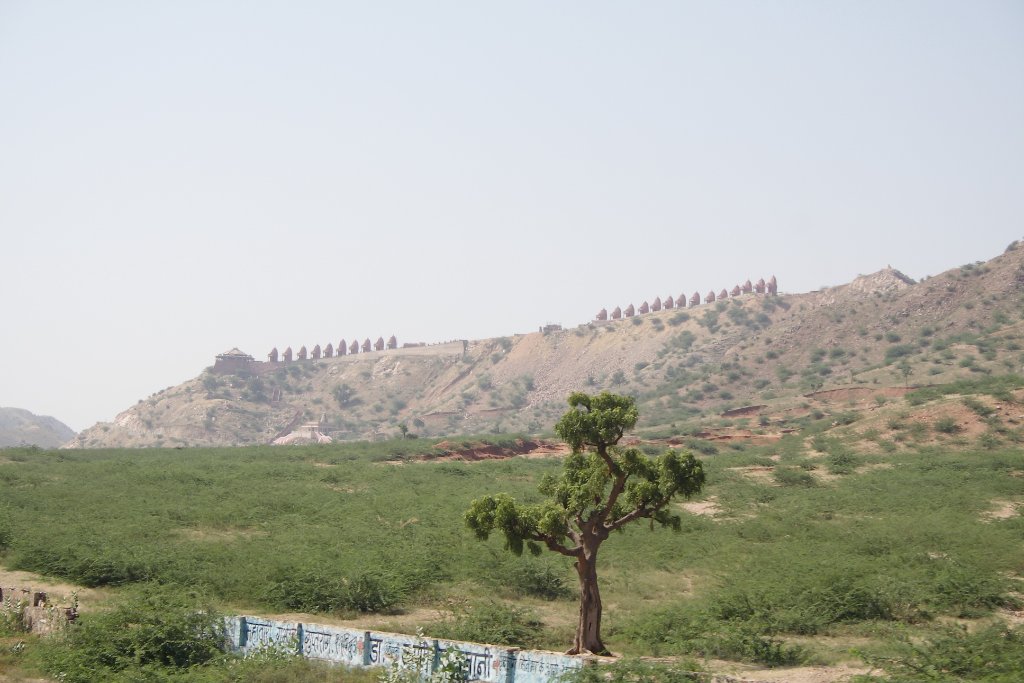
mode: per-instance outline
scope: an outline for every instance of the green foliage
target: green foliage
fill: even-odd
[[[534,555],[541,551],[540,543],[564,544],[576,519],[584,519],[603,510],[610,526],[623,521],[631,512],[634,516],[627,521],[645,516],[662,525],[679,529],[679,516],[664,509],[675,494],[688,496],[700,491],[704,482],[703,466],[690,453],[680,454],[670,450],[656,460],[649,459],[636,448],[610,455],[616,472],[598,452],[582,453],[582,448],[591,447],[606,451],[622,437],[625,430],[634,426],[638,416],[633,399],[608,393],[592,396],[577,392],[569,398],[571,408],[556,425],[556,431],[575,451],[565,459],[561,477],[547,476],[538,490],[549,499],[545,503],[530,505],[520,504],[504,493],[475,500],[465,516],[466,524],[484,541],[496,530],[504,534],[507,547],[518,555],[527,546]],[[625,477],[621,496],[607,510],[609,488],[620,471]]]
[[[784,467],[775,467],[773,471],[773,477],[776,482],[785,486],[799,486],[810,487],[818,485],[816,479],[809,473],[799,469]]]
[[[404,606],[437,606],[429,596],[449,587],[460,594],[543,595],[513,584],[516,564],[543,585],[543,574],[570,579],[571,561],[552,552],[541,558],[515,558],[503,551],[501,534],[480,545],[461,526],[468,501],[500,490],[528,505],[544,502],[537,483],[563,472],[561,459],[508,459],[470,463],[420,462],[410,457],[443,453],[429,441],[395,440],[322,446],[66,451],[18,455],[0,462],[0,519],[6,514],[12,532],[4,558],[6,567],[41,571],[27,560],[37,558],[60,570],[136,563],[161,582],[176,586],[208,586],[231,612],[281,610],[265,596],[285,570],[320,572],[344,580],[377,565],[400,580]],[[714,495],[723,511],[722,522],[682,512],[679,534],[651,534],[644,524],[632,525],[601,548],[603,599],[616,607],[611,626],[617,652],[700,657],[705,651],[740,658],[788,659],[786,642],[797,636],[817,659],[813,635],[857,633],[886,655],[892,630],[905,631],[915,641],[935,623],[964,615],[988,620],[1015,606],[1024,558],[1024,517],[984,521],[980,513],[993,501],[1019,497],[1024,455],[1019,446],[974,451],[947,439],[937,447],[901,447],[885,457],[893,469],[864,471],[815,487],[766,485],[735,470],[747,466],[794,466],[804,461],[806,432],[740,453],[725,449],[704,461],[708,482],[702,494]],[[297,664],[277,663],[263,678],[240,661],[222,675],[189,670],[179,680],[300,681],[307,671]],[[833,455],[847,453],[862,464],[878,458],[836,438],[825,438],[819,466],[832,468]],[[488,442],[511,446],[517,435],[450,438],[449,451]],[[545,614],[569,614],[569,602],[544,605]],[[321,673],[314,680],[351,680],[355,673]],[[545,646],[558,642],[566,633],[556,630],[545,633]],[[893,417],[898,437],[909,420]],[[379,463],[406,459],[402,468]]]
[[[550,601],[572,597],[573,593],[565,583],[565,571],[557,569],[546,563],[534,562],[525,562],[520,560],[502,568],[501,572],[494,576],[494,582],[497,587],[512,591],[515,595],[534,597]]]
[[[650,613],[626,625],[622,633],[634,641],[645,643],[654,655],[675,654],[756,662],[772,666],[798,665],[804,658],[803,648],[788,645],[773,636],[771,629],[753,622],[723,618],[715,615],[713,609],[694,611],[675,606]]]
[[[180,588],[148,586],[111,611],[85,614],[70,627],[66,639],[44,650],[45,666],[48,672],[62,681],[88,683],[98,680],[108,680],[126,671],[156,672],[162,669],[185,670],[215,661],[222,656],[226,636],[221,616],[196,596]]]
[[[387,611],[400,602],[403,591],[396,579],[374,572],[360,572],[349,578],[327,571],[312,569],[284,569],[274,577],[265,596],[266,601],[282,610],[312,612],[336,612],[340,611],[379,612]]]
[[[668,323],[669,325],[674,327],[679,325],[689,320],[691,316],[687,312],[683,311],[678,311],[669,318]]]
[[[361,402],[356,396],[355,390],[345,382],[333,390],[332,394],[340,408],[349,408],[354,406]]]
[[[918,389],[907,393],[904,398],[912,405],[918,405],[951,394],[984,394],[991,395],[1002,400],[1012,400],[1012,391],[1019,388],[1024,387],[1024,377],[1014,374],[1007,374],[972,380],[961,380],[946,384]]]
[[[694,660],[677,663],[654,662],[639,660],[623,659],[608,665],[588,666],[566,674],[558,679],[558,683],[695,683],[706,679],[699,673],[703,668]]]
[[[995,409],[970,396],[967,396],[962,399],[963,404],[981,417],[986,418],[990,416],[996,412]]]
[[[914,683],[930,681],[956,682],[961,681],[973,681],[995,683],[1016,683],[1024,670],[1024,629],[993,625],[971,634],[961,627],[946,627],[919,644],[904,636],[898,642],[896,655],[885,657],[868,654],[864,655],[869,663],[886,671],[887,675],[884,679],[876,677],[860,677],[862,683],[885,680],[894,683]]]
[[[555,431],[572,449],[572,454],[565,458],[561,477],[546,476],[537,490],[546,498],[542,503],[522,504],[505,493],[476,499],[464,515],[465,522],[480,540],[487,540],[492,532],[499,531],[504,535],[506,548],[520,556],[527,547],[534,556],[542,552],[542,544],[552,551],[575,558],[583,597],[598,593],[596,569],[587,575],[584,566],[596,559],[598,549],[612,531],[621,531],[628,523],[644,518],[677,531],[681,530],[681,518],[667,507],[676,494],[689,496],[702,490],[705,477],[702,464],[689,453],[680,454],[670,449],[654,461],[635,448],[619,450],[616,445],[626,432],[636,424],[639,415],[633,398],[604,392],[594,396],[575,391],[568,399],[570,408],[556,424]],[[580,628],[577,632],[576,651],[604,652],[600,638],[600,603],[581,604]],[[584,619],[597,622],[596,635],[582,636]]]
[[[457,607],[449,618],[433,629],[432,635],[453,640],[500,644],[516,647],[529,648],[539,646],[542,628],[542,624],[533,613],[527,609],[492,601],[464,604]]]
[[[718,331],[719,327],[719,317],[720,315],[718,310],[710,309],[705,311],[703,316],[696,322],[706,328],[709,332],[714,333]]]
[[[14,536],[13,526],[10,512],[7,506],[4,505],[0,507],[0,552],[9,547]]]
[[[915,346],[910,344],[897,344],[887,348],[886,350],[884,359],[886,364],[890,364],[901,358],[911,355],[916,351]]]
[[[696,337],[690,330],[685,330],[673,335],[666,343],[664,352],[675,350],[688,351],[691,349]]]
[[[849,450],[841,446],[830,449],[827,460],[828,468],[831,473],[840,475],[852,473],[859,462],[857,457],[852,454]]]

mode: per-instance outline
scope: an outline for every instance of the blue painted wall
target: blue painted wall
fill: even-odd
[[[230,646],[234,651],[244,654],[268,647],[280,648],[313,659],[356,667],[390,666],[397,662],[399,666],[408,666],[408,654],[419,653],[421,661],[431,662],[431,668],[437,665],[443,652],[454,648],[463,653],[469,669],[467,680],[491,683],[550,683],[563,673],[581,668],[585,659],[551,652],[526,650],[467,642],[417,638],[407,635],[358,630],[311,623],[282,622],[247,616],[226,618]]]

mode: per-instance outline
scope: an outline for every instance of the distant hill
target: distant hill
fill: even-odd
[[[16,408],[0,407],[0,447],[5,447],[23,445],[33,445],[45,448],[56,448],[68,442],[75,437],[75,432],[69,427],[53,417],[45,416],[38,416],[26,410]]]
[[[196,378],[148,397],[108,422],[86,429],[73,441],[74,447],[228,445],[268,443],[285,435],[327,435],[336,440],[393,438],[404,432],[426,437],[493,432],[549,433],[571,390],[608,390],[635,395],[640,406],[640,435],[665,437],[739,424],[756,431],[813,410],[814,397],[833,390],[902,389],[1022,371],[1024,340],[1024,247],[1014,243],[991,261],[962,265],[918,283],[889,267],[846,284],[809,293],[744,294],[684,308],[664,309],[618,320],[592,321],[576,327],[489,339],[276,363],[256,363],[235,349],[222,356],[241,361],[239,367],[208,368]],[[640,301],[595,301],[593,307],[638,305]]]

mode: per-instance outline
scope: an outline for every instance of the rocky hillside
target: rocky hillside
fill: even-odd
[[[53,417],[36,415],[26,410],[16,408],[0,407],[0,448],[12,446],[27,445],[32,445],[44,448],[56,448],[68,442],[75,437],[75,432],[69,427]]]
[[[587,323],[571,329],[279,364],[263,373],[214,374],[209,368],[195,379],[144,399],[109,422],[97,424],[74,439],[75,447],[220,445],[266,443],[301,431],[344,440],[500,432],[549,432],[570,391],[606,389],[638,397],[643,435],[666,436],[740,423],[762,429],[802,411],[813,410],[809,399],[848,389],[857,395],[891,390],[1022,371],[1024,338],[1024,247],[1014,243],[1001,255],[985,263],[965,264],[917,284],[892,268],[858,278],[845,285],[809,293],[772,296],[750,294],[685,309],[668,309],[613,321]]]

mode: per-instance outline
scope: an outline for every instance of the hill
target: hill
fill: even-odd
[[[846,284],[809,293],[768,295],[751,293],[686,308],[675,308],[528,334],[280,363],[252,363],[227,371],[211,367],[192,380],[157,393],[118,415],[79,434],[74,447],[115,447],[237,445],[316,439],[352,440],[494,432],[542,433],[556,420],[570,391],[607,389],[636,396],[642,417],[640,434],[653,437],[722,430],[722,437],[745,430],[769,437],[795,418],[819,409],[814,402],[866,400],[865,409],[908,388],[1009,373],[1021,368],[1024,250],[1015,241],[1002,255],[983,263],[966,264],[917,283],[890,267]]]
[[[53,417],[36,415],[24,409],[5,407],[0,407],[0,447],[4,447],[24,445],[32,445],[44,448],[56,448],[68,442],[75,437],[75,432],[69,427]]]

